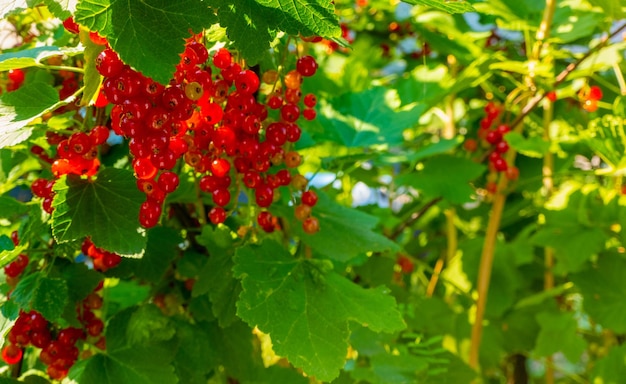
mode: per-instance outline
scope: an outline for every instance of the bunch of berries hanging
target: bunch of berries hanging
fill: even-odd
[[[302,134],[297,122],[301,116],[307,119],[315,119],[315,95],[302,96],[300,88],[304,77],[312,76],[316,72],[317,64],[312,56],[303,56],[298,60],[296,70],[289,71],[283,78],[284,88],[280,87],[266,98],[266,104],[258,102],[261,80],[255,71],[241,67],[226,48],[218,49],[210,61],[208,50],[200,43],[192,39],[187,43],[173,78],[168,85],[159,84],[124,64],[111,48],[105,48],[96,60],[96,68],[104,78],[102,90],[108,101],[114,104],[111,115],[112,127],[115,133],[128,139],[138,189],[146,194],[146,201],[141,205],[139,219],[141,225],[146,228],[154,227],[160,220],[166,196],[176,190],[180,182],[177,165],[183,162],[195,171],[199,189],[211,196],[212,206],[207,215],[213,224],[223,223],[228,215],[228,208],[234,206],[232,193],[238,190],[239,182],[246,186],[260,210],[257,221],[263,230],[270,232],[278,227],[278,222],[267,209],[276,198],[276,188],[290,186],[298,193],[306,189],[306,182],[294,187],[292,180],[301,161],[300,155],[292,147]],[[309,222],[317,220],[309,215],[302,221],[309,234],[315,232]],[[269,117],[268,109],[280,110],[276,121]],[[279,76],[277,72],[275,78],[269,79],[277,84]]]

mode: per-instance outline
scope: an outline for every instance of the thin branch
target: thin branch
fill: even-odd
[[[626,29],[626,24],[625,24],[609,35],[603,37],[601,41],[595,47],[591,49],[577,61],[569,64],[562,72],[557,75],[553,88],[555,88],[560,84],[565,81],[568,76],[572,72],[583,62],[593,54],[607,45],[611,39]],[[526,105],[518,116],[511,125],[511,127],[515,127],[520,124],[523,120],[545,97],[547,93],[537,93]]]
[[[404,230],[412,225],[416,222],[431,208],[435,205],[442,200],[442,197],[437,197],[428,202],[418,211],[413,213],[408,220],[400,224],[388,237],[394,241]]]

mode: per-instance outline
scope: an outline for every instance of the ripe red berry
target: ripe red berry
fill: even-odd
[[[269,186],[265,184],[261,184],[255,188],[255,200],[258,206],[264,208],[270,206],[273,201],[274,195],[274,190]]]
[[[13,84],[15,88],[15,89],[19,88],[24,81],[25,79],[25,73],[20,69],[12,69],[8,71],[8,78]]]
[[[601,100],[603,96],[603,93],[601,89],[597,86],[591,86],[589,90],[588,97],[588,99],[593,100]]]
[[[247,94],[251,94],[257,91],[259,87],[260,81],[257,74],[250,70],[245,70],[237,74],[235,78],[235,85],[238,91]]]
[[[111,78],[115,77],[122,73],[122,71],[124,68],[124,63],[120,59],[117,53],[110,48],[106,48],[98,55],[95,61],[97,71],[103,76]]]
[[[318,197],[314,190],[309,190],[302,193],[302,203],[311,207],[315,206],[318,200]]]
[[[230,201],[231,197],[229,190],[224,188],[217,188],[219,189],[215,189],[212,193],[212,197],[215,204],[219,206],[223,206],[227,205]]]
[[[229,161],[224,158],[217,158],[211,162],[211,172],[217,177],[222,177],[226,176],[229,172],[231,166]]]
[[[307,56],[300,57],[296,64],[297,71],[303,76],[308,77],[314,75],[318,67],[316,60],[311,56]]]
[[[213,224],[217,224],[222,223],[225,221],[226,217],[226,213],[223,207],[214,207],[209,211],[208,216],[210,220]]]
[[[230,53],[227,49],[223,48],[220,48],[215,54],[213,58],[213,63],[216,67],[220,69],[224,69],[228,67],[231,63],[232,58]]]
[[[23,354],[22,349],[18,346],[14,344],[9,344],[2,349],[2,357],[5,362],[10,365],[16,364],[20,362],[22,358]]]
[[[170,171],[166,171],[161,173],[158,179],[158,185],[161,190],[166,193],[170,193],[174,192],[177,188],[179,184],[179,176],[175,173]]]
[[[315,95],[310,93],[304,97],[304,103],[307,107],[311,108],[315,107],[317,103],[317,99]]]
[[[502,133],[497,130],[490,130],[485,137],[485,140],[489,143],[493,145],[495,145],[501,141],[502,139]]]

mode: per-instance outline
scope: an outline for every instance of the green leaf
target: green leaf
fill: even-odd
[[[470,182],[479,176],[484,172],[485,167],[468,159],[456,157],[449,155],[441,155],[430,159],[424,164],[424,169],[417,173],[411,174],[406,174],[397,178],[395,182],[399,185],[408,185],[420,190],[429,196],[437,197],[440,196],[452,203],[463,203],[471,201],[475,190],[470,186]]]
[[[230,1],[220,6],[218,12],[220,25],[226,28],[228,39],[232,41],[236,49],[241,52],[244,58],[252,64],[259,62],[268,51],[271,43],[277,34],[269,28],[269,19],[259,16],[263,13],[263,8],[253,1],[247,0],[239,0],[237,1]]]
[[[145,231],[139,226],[138,217],[140,206],[144,199],[142,193],[137,189],[135,179],[131,172],[124,170],[111,168],[107,168],[98,173],[97,180],[83,179],[74,175],[64,176],[57,180],[54,187],[56,192],[53,203],[54,211],[52,217],[52,232],[57,242],[62,243],[74,240],[79,240],[89,236],[96,246],[123,255],[134,255],[142,252],[146,244],[146,238]]]
[[[588,268],[572,276],[572,280],[579,289],[583,297],[583,308],[597,323],[618,333],[626,333],[626,304],[623,299],[626,292],[626,260],[617,255],[609,254],[605,254],[600,256],[596,266],[592,268]]]
[[[163,277],[172,262],[177,256],[180,250],[179,245],[182,241],[180,234],[172,228],[166,227],[154,227],[147,231],[147,244],[145,252],[142,258],[138,260],[129,260],[134,263],[133,270],[136,276],[147,281],[155,283],[159,282]]]
[[[234,249],[230,230],[224,226],[213,228],[207,225],[203,229],[202,233],[198,238],[199,243],[206,246],[210,253],[210,257],[200,272],[191,295],[195,297],[207,294],[211,301],[212,313],[218,320],[221,327],[227,327],[236,320],[236,308],[235,304],[241,292],[241,285],[238,280],[233,277],[233,270],[234,264],[233,259]]]
[[[0,218],[9,219],[15,220],[17,217],[22,216],[28,213],[29,209],[27,205],[13,198],[5,196],[0,196]]]
[[[602,8],[603,13],[605,17],[614,20],[622,19],[625,15],[623,2],[620,0],[590,0],[590,3],[595,6]]]
[[[84,68],[83,81],[85,89],[84,88],[81,100],[81,106],[86,106],[92,104],[98,96],[98,92],[102,79],[101,75],[97,70],[95,64],[97,56],[104,50],[104,46],[95,44],[91,39],[88,32],[81,30],[80,33],[80,40],[85,47],[84,56]]]
[[[207,323],[190,324],[179,320],[176,324],[176,336],[179,341],[179,345],[174,362],[175,367],[181,383],[190,384],[206,384],[211,371],[218,365],[218,358],[216,340],[212,338],[207,329]]]
[[[620,384],[623,380],[626,374],[626,345],[619,345],[621,346],[616,346],[610,349],[609,353],[595,362],[591,372],[592,383],[613,384]]]
[[[536,342],[535,353],[539,356],[549,356],[557,352],[562,352],[570,362],[575,363],[579,361],[580,357],[586,348],[586,343],[582,336],[577,333],[577,324],[576,320],[571,313],[564,313],[542,312],[536,316],[538,322],[541,328]]]
[[[200,0],[181,0],[174,2],[167,0],[150,0],[142,1],[120,0],[85,0],[78,4],[75,19],[79,23],[107,38],[110,45],[119,55],[123,61],[149,77],[163,84],[167,84],[171,78],[180,59],[179,55],[184,51],[184,39],[191,37],[191,32],[196,33],[210,26],[217,21],[209,2]]]
[[[535,245],[554,248],[556,257],[558,261],[557,267],[559,272],[574,272],[580,270],[591,257],[605,248],[605,242],[610,238],[603,228],[596,223],[580,223],[580,218],[573,202],[577,201],[582,198],[580,193],[575,193],[570,198],[570,208],[559,211],[548,210],[545,214],[545,224],[530,238],[530,242]]]
[[[127,324],[126,338],[131,345],[139,345],[147,343],[151,341],[163,341],[170,340],[177,331],[173,328],[169,318],[164,316],[160,310],[154,305],[145,305],[138,308],[132,314]]]
[[[256,3],[264,7],[265,11],[260,16],[266,17],[273,22],[275,27],[292,35],[298,35],[309,36],[318,35],[324,37],[337,37],[341,36],[341,31],[338,18],[335,13],[334,4],[328,0],[314,0],[304,1],[282,0],[255,0]]]
[[[145,384],[178,384],[178,379],[171,364],[176,350],[170,344],[155,342],[147,342],[133,345],[127,337],[129,329],[128,325],[136,308],[129,308],[113,317],[109,322],[106,329],[107,350],[105,354],[98,354],[88,360],[77,381],[81,383],[100,384],[117,384],[122,383]]]
[[[243,291],[237,304],[237,314],[252,327],[257,326],[264,332],[270,334],[276,353],[287,358],[293,365],[322,381],[327,381],[337,377],[345,360],[350,332],[349,321],[355,321],[377,332],[393,332],[403,329],[405,325],[392,297],[386,295],[384,288],[366,289],[333,272],[325,272],[327,268],[314,260],[297,260],[280,245],[272,241],[266,241],[257,247],[251,245],[237,249],[235,260],[235,276],[242,280]]]
[[[400,246],[374,230],[380,219],[355,209],[343,206],[337,203],[322,192],[318,191],[318,201],[314,210],[314,216],[318,218],[320,231],[313,235],[307,234],[303,231],[302,226],[293,215],[293,207],[286,207],[281,210],[283,216],[290,217],[290,222],[294,223],[292,230],[300,237],[301,241],[308,245],[316,251],[334,260],[345,262],[361,254],[369,252],[380,252],[390,250],[398,250]]]
[[[58,278],[52,278],[45,276],[40,272],[36,272],[21,279],[13,292],[11,299],[23,309],[28,310],[32,309],[41,313],[44,317],[50,321],[54,321],[60,317],[68,300],[68,288],[65,280]]]
[[[529,138],[525,138],[519,132],[509,132],[504,137],[509,146],[525,156],[537,158],[542,158],[549,150],[549,143],[541,138],[537,136]]]
[[[19,246],[9,249],[1,250],[0,253],[0,267],[3,267],[13,261],[19,254],[24,252],[27,249],[25,245],[19,245]]]
[[[28,126],[28,124],[45,113],[59,102],[58,92],[48,84],[35,82],[25,84],[16,91],[5,93],[0,97],[0,148],[2,148],[20,143],[26,140],[30,137],[33,128]]]
[[[403,0],[405,2],[409,4],[417,5],[421,5],[438,9],[452,14],[459,13],[471,12],[475,12],[475,10],[470,3],[464,0]]]
[[[43,46],[0,54],[0,71],[6,71],[12,69],[16,69],[30,67],[39,65],[45,59],[56,56],[62,56],[64,53],[61,48],[54,46]]]
[[[64,266],[61,272],[61,276],[66,282],[68,289],[69,298],[71,302],[79,302],[86,298],[99,284],[103,279],[103,275],[95,270],[89,268],[84,264],[72,263]]]
[[[350,147],[367,147],[378,144],[395,145],[403,142],[403,131],[415,125],[423,111],[423,106],[400,109],[400,101],[396,92],[383,87],[375,87],[359,93],[347,93],[322,106],[318,117],[319,123],[325,130],[324,135],[334,141]]]
[[[44,0],[45,5],[47,6],[51,13],[53,13],[59,19],[63,20],[70,16],[75,12],[77,4],[78,4],[79,0]]]

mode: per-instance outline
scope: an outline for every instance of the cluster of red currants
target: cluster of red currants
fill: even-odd
[[[176,190],[180,182],[178,174],[173,171],[180,158],[199,174],[199,189],[212,196],[213,205],[207,216],[214,225],[225,221],[227,215],[226,206],[230,205],[233,176],[254,192],[255,203],[261,208],[268,208],[276,198],[274,192],[278,187],[291,185],[293,169],[301,163],[300,155],[290,148],[301,136],[301,129],[296,123],[300,116],[309,119],[315,118],[315,97],[311,95],[301,96],[302,77],[313,76],[318,66],[311,56],[302,56],[297,63],[297,68],[284,76],[285,89],[275,86],[279,76],[264,76],[264,82],[273,82],[276,90],[267,97],[267,105],[257,101],[261,81],[254,71],[242,68],[233,58],[227,49],[219,49],[209,62],[209,53],[202,43],[189,39],[170,85],[165,86],[145,77],[124,64],[113,50],[107,47],[96,59],[96,68],[104,77],[103,92],[109,102],[115,104],[111,112],[112,128],[116,133],[129,139],[129,149],[134,158],[132,162],[139,189],[147,195],[140,209],[140,224],[146,228],[154,227],[161,218],[165,197]],[[257,218],[264,230],[271,231],[277,226],[277,220],[264,210]],[[269,118],[268,108],[278,110],[278,118],[274,121]],[[300,103],[305,103],[301,114]]]
[[[93,265],[94,269],[103,272],[118,265],[122,260],[121,256],[115,253],[107,251],[96,247],[88,237],[83,242],[81,249],[82,253],[86,256],[90,257],[93,261]]]
[[[19,254],[16,259],[4,267],[4,272],[7,278],[7,283],[12,287],[16,286],[20,276],[29,264],[29,257],[25,254]],[[11,233],[11,239],[15,247],[19,244],[18,234],[16,230]]]
[[[516,180],[519,176],[519,169],[510,163],[509,165],[503,155],[509,151],[509,145],[503,136],[512,129],[508,125],[500,122],[503,109],[500,105],[490,102],[484,107],[485,116],[480,122],[480,127],[478,131],[478,140],[470,138],[466,139],[464,143],[464,148],[469,152],[476,152],[480,147],[489,149],[486,155],[489,161],[489,168],[491,175],[489,182],[487,184],[487,191],[494,192],[496,188],[495,178],[497,173],[503,172],[509,180]]]
[[[96,292],[101,288],[101,284],[97,289],[86,297],[77,307],[78,318],[83,327],[81,328],[71,327],[59,328],[45,319],[40,313],[33,310],[27,312],[21,311],[17,319],[7,335],[8,344],[2,349],[2,358],[8,364],[16,364],[21,361],[25,348],[31,345],[41,349],[39,358],[47,367],[47,373],[52,379],[60,380],[67,376],[69,370],[79,358],[80,349],[76,346],[79,340],[88,341],[97,348],[104,349],[106,343],[103,335],[104,323],[94,312],[102,307],[102,297]]]

